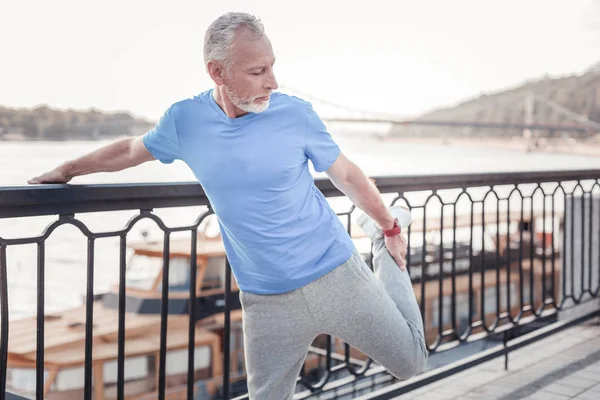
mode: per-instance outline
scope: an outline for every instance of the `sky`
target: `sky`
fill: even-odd
[[[173,103],[213,87],[205,71],[202,54],[203,35],[208,25],[221,14],[230,11],[250,12],[262,19],[277,58],[275,74],[285,91],[294,88],[304,93],[355,108],[405,116],[415,115],[547,75],[556,76],[581,73],[600,60],[600,0],[386,0],[310,0],[289,2],[284,0],[238,1],[172,0],[168,1],[108,0],[93,2],[82,0],[0,0],[0,106],[30,107],[42,104],[60,108],[88,109],[92,107],[107,111],[128,111],[138,116],[155,120]]]

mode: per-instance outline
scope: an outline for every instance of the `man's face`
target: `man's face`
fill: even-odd
[[[275,58],[270,42],[265,34],[261,39],[250,39],[247,32],[244,32],[242,27],[242,31],[238,31],[230,49],[231,68],[225,72],[223,88],[233,105],[246,112],[258,113],[264,111],[268,108],[270,94],[278,88],[273,69]]]

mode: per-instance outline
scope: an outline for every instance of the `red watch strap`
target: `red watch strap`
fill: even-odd
[[[384,235],[387,237],[392,237],[400,234],[401,232],[400,226],[398,225],[398,221],[399,220],[395,219],[393,228],[387,230],[383,230]]]

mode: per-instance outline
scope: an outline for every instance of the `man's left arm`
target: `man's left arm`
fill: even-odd
[[[341,152],[336,160],[326,172],[329,177],[337,188],[341,191],[359,208],[369,215],[384,230],[393,228],[394,224],[394,219],[390,213],[374,183],[369,179],[357,165],[350,160]],[[390,237],[385,236],[385,243],[388,250],[401,268],[405,270],[404,266],[407,248],[406,241],[402,234]]]

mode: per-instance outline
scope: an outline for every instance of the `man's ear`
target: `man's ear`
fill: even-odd
[[[213,80],[217,86],[223,85],[224,81],[224,72],[225,72],[223,64],[217,61],[212,60],[207,63],[207,70],[210,76]]]

